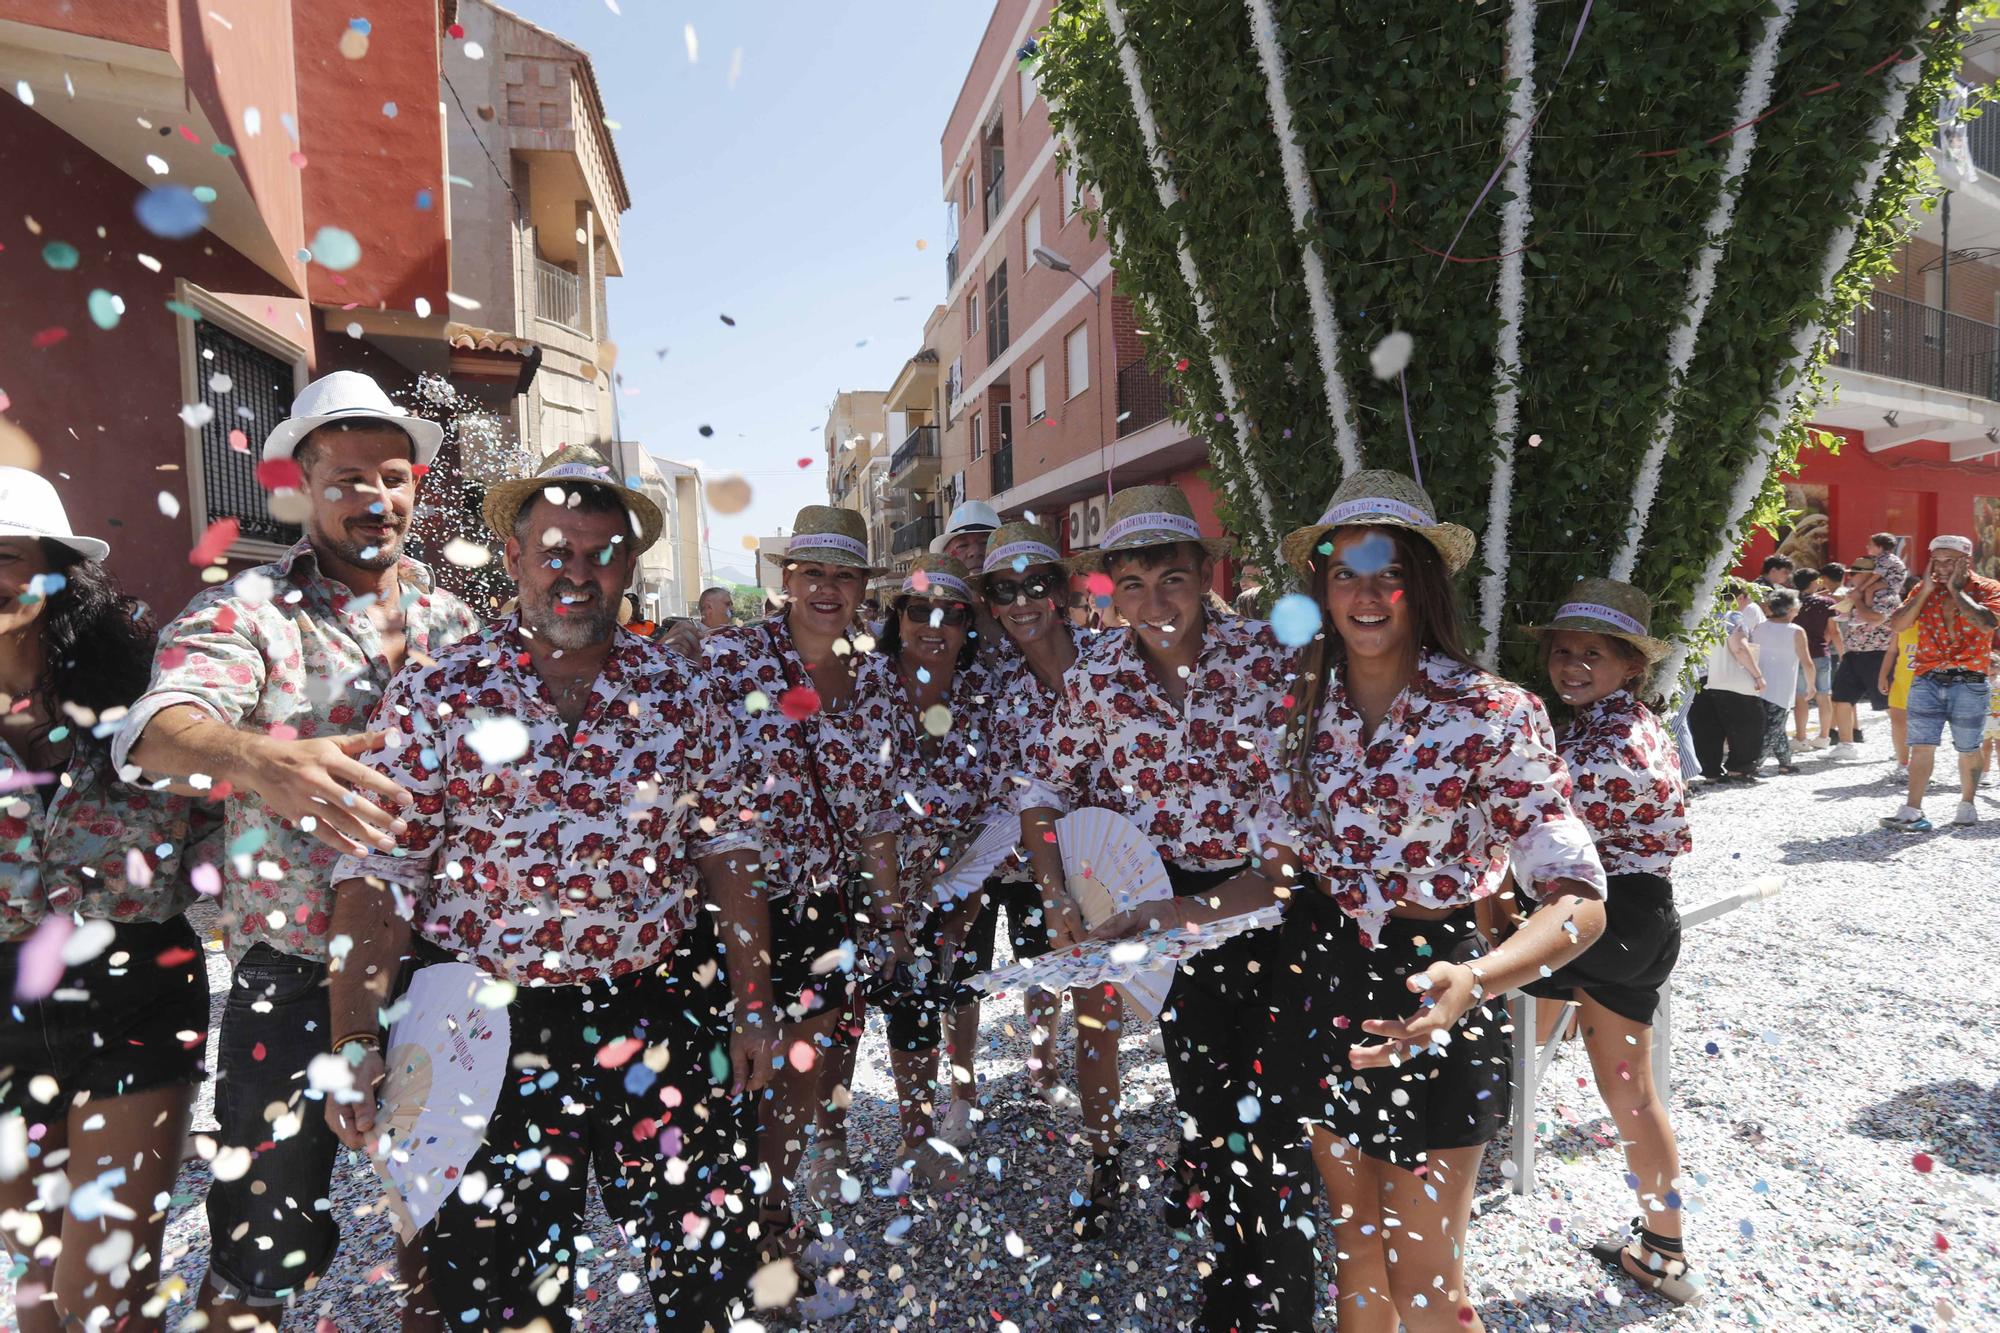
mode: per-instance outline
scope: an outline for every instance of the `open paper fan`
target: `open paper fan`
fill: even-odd
[[[1172,897],[1172,887],[1164,863],[1151,840],[1135,823],[1113,812],[1098,808],[1083,808],[1061,818],[1055,824],[1067,886],[1087,928],[1093,929],[1109,917],[1128,910],[1138,903]]]
[[[511,1038],[510,1014],[505,1006],[489,1008],[474,998],[490,979],[468,963],[444,963],[418,969],[403,999],[406,1009],[392,1026],[384,1057],[386,1077],[381,1094],[381,1120],[389,1135],[388,1151],[376,1159],[377,1169],[391,1189],[391,1202],[406,1237],[430,1223],[448,1191],[456,1189],[468,1162],[479,1148],[506,1074]]]
[[[970,978],[968,984],[988,995],[1025,987],[1059,992],[1078,987],[1115,984],[1128,1001],[1155,1018],[1162,1008],[1175,971],[1182,961],[1246,931],[1277,925],[1282,916],[1282,908],[1269,907],[1194,928],[1153,931],[1118,940],[1090,941],[1028,961],[993,970]]]
[[[1958,67],[1965,20],[1941,0],[1608,5],[1581,0],[1397,0],[1058,0],[1038,41],[1036,74],[1069,165],[1082,177],[1111,241],[1120,295],[1134,301],[1154,367],[1172,382],[1179,420],[1208,442],[1226,528],[1271,572],[1283,533],[1315,520],[1340,480],[1366,467],[1417,470],[1444,518],[1482,538],[1466,593],[1486,665],[1531,672],[1533,647],[1517,626],[1544,622],[1572,581],[1605,574],[1641,586],[1655,599],[1654,633],[1684,652],[1701,633],[1718,582],[1753,523],[1775,521],[1832,337],[1890,264],[1924,177],[1937,111]]]

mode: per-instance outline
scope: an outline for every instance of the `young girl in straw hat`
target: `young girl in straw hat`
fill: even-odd
[[[1682,932],[1670,881],[1673,860],[1692,848],[1677,746],[1638,697],[1648,671],[1670,653],[1670,644],[1650,636],[1651,600],[1628,583],[1589,578],[1574,585],[1548,625],[1529,629],[1541,642],[1543,667],[1558,695],[1574,712],[1557,745],[1573,782],[1572,805],[1589,826],[1607,877],[1606,927],[1591,950],[1523,990],[1540,999],[1573,1002],[1598,1089],[1611,1112],[1643,1213],[1634,1222],[1630,1244],[1617,1240],[1592,1247],[1596,1257],[1677,1304],[1697,1300],[1683,1252],[1677,1145],[1667,1109],[1652,1080],[1652,1025],[1663,988],[1679,956]],[[1545,1043],[1566,1010],[1552,1004],[1540,1013],[1537,1043]]]
[[[1342,483],[1321,521],[1288,535],[1282,552],[1307,579],[1325,627],[1301,660],[1300,705],[1289,723],[1280,780],[1258,815],[1267,861],[1297,868],[1305,881],[1290,898],[1272,998],[1278,1020],[1265,1045],[1263,1117],[1310,1126],[1311,1159],[1300,1138],[1277,1139],[1273,1164],[1252,1163],[1248,1189],[1269,1192],[1262,1232],[1242,1238],[1273,1305],[1266,1326],[1310,1328],[1312,1255],[1299,1206],[1313,1159],[1331,1197],[1342,1330],[1479,1330],[1465,1282],[1463,1257],[1477,1162],[1508,1117],[1511,1045],[1500,995],[1579,954],[1602,930],[1604,877],[1587,828],[1574,812],[1548,718],[1536,697],[1473,666],[1464,646],[1451,579],[1469,561],[1475,542],[1468,529],[1438,520],[1428,494],[1402,474],[1362,470]],[[1501,892],[1509,868],[1542,905],[1497,949],[1481,933],[1474,905]]]
[[[727,853],[754,850],[758,864],[720,877],[720,935],[735,1006],[731,1058],[735,1082],[758,1097],[758,1162],[771,1173],[758,1220],[769,1250],[793,1228],[790,1186],[817,1104],[846,1100],[841,1088],[852,1061],[833,1058],[856,1035],[847,1015],[852,974],[835,962],[853,957],[855,890],[865,866],[893,858],[893,831],[886,831],[895,701],[890,664],[861,641],[856,617],[869,575],[867,533],[861,514],[818,504],[799,511],[784,554],[767,556],[782,568],[783,604],[777,615],[718,631],[702,643],[712,707],[736,729],[743,822],[736,836],[714,841],[707,858],[721,864]]]
[[[1047,725],[1028,735],[1024,747],[1023,837],[1060,941],[1079,930],[1067,894],[1053,822],[1059,813],[1087,805],[1113,810],[1143,828],[1164,860],[1177,896],[1098,926],[1104,936],[1161,920],[1177,925],[1210,920],[1272,902],[1274,887],[1251,863],[1250,819],[1256,798],[1272,781],[1269,763],[1293,656],[1260,620],[1210,618],[1204,600],[1224,542],[1203,537],[1183,492],[1167,486],[1139,486],[1113,496],[1101,547],[1070,565],[1110,576],[1112,604],[1126,627],[1097,635],[1063,676],[1062,695]],[[1246,1036],[1271,1020],[1263,994],[1275,931],[1251,931],[1193,958],[1178,971],[1161,1014],[1161,1032],[1184,1128],[1177,1162],[1170,1171],[1168,1224],[1185,1229],[1204,1207],[1215,1230],[1231,1225],[1223,1202],[1241,1144],[1239,1107],[1252,1075]],[[1115,1198],[1121,1170],[1115,1153],[1094,1163],[1092,1194]],[[1242,1283],[1233,1273],[1218,1273],[1210,1280],[1240,1295]]]

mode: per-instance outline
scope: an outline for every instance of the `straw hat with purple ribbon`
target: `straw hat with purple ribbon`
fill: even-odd
[[[952,600],[972,605],[976,600],[970,584],[971,575],[964,563],[953,557],[939,554],[920,553],[913,560],[900,585],[898,594],[938,600]]]
[[[1204,537],[1185,494],[1177,488],[1163,485],[1140,485],[1116,492],[1109,501],[1104,532],[1098,547],[1071,557],[1064,564],[1073,573],[1102,572],[1109,557],[1123,551],[1187,542],[1199,543],[1212,557],[1223,558],[1229,554],[1232,546],[1227,539]]]
[[[558,505],[567,502],[565,493],[583,485],[610,491],[620,500],[631,519],[635,551],[643,553],[656,543],[664,524],[664,515],[656,503],[638,489],[621,483],[603,456],[585,446],[568,445],[556,452],[530,477],[489,484],[482,502],[482,513],[491,531],[503,540],[512,537],[517,516],[537,495],[546,494]]]
[[[1600,634],[1633,643],[1653,664],[1662,660],[1672,651],[1670,644],[1650,635],[1651,600],[1645,593],[1627,583],[1603,578],[1587,578],[1576,583],[1547,625],[1526,627],[1526,633],[1538,639],[1551,631],[1566,630]]]
[[[1060,565],[1064,562],[1055,536],[1039,524],[1023,521],[1002,524],[991,534],[981,572],[983,577],[1005,572],[1019,573],[1037,565]]]
[[[799,510],[794,521],[794,529],[782,554],[766,554],[765,559],[779,566],[809,562],[833,566],[853,567],[870,573],[867,521],[858,511],[828,505],[808,505]]]
[[[1302,574],[1310,576],[1312,558],[1328,533],[1346,526],[1400,527],[1416,532],[1437,549],[1450,573],[1457,573],[1470,562],[1477,543],[1473,533],[1462,526],[1438,521],[1436,507],[1423,487],[1408,475],[1389,470],[1363,470],[1350,475],[1337,489],[1318,522],[1295,530],[1284,538],[1280,548],[1283,558]]]

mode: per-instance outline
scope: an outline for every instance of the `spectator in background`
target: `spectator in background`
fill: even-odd
[[[1790,557],[1775,554],[1765,558],[1757,582],[1768,588],[1783,590],[1792,590],[1795,563]]]
[[[735,623],[734,600],[732,592],[726,587],[712,586],[703,590],[698,597],[697,608],[703,637]]]
[[[1261,569],[1255,563],[1247,563],[1241,567],[1239,579],[1239,590],[1233,601],[1234,612],[1239,616],[1254,618],[1258,615],[1263,594],[1263,577]]]
[[[1875,582],[1875,557],[1863,556],[1847,568],[1847,590],[1836,600],[1837,626],[1845,649],[1833,678],[1834,725],[1830,735],[1833,741],[1832,754],[1837,761],[1852,758],[1862,737],[1857,706],[1864,700],[1873,700],[1877,707],[1886,707],[1887,701],[1876,689],[1883,654],[1892,646],[1893,636],[1887,624],[1898,602],[1896,587]]]
[[[1793,621],[1800,603],[1796,592],[1776,588],[1766,595],[1763,608],[1767,618],[1751,632],[1751,639],[1764,672],[1764,682],[1760,690],[1765,726],[1763,738],[1764,755],[1776,759],[1781,775],[1798,772],[1792,761],[1792,738],[1786,725],[1801,681],[1813,671],[1807,633]]]
[[[1992,781],[1995,773],[2000,770],[2000,651],[1990,656],[1988,677],[1989,691],[1988,713],[1983,734],[1984,743],[1979,768],[1982,783]]]
[[[1892,782],[1906,781],[1909,758],[1907,715],[1910,686],[1914,676],[1914,663],[1918,633],[1913,624],[1897,633],[1892,650],[1884,654],[1878,680],[1878,691],[1887,696],[1896,767],[1888,776]],[[1914,590],[1916,579],[1905,579],[1905,597]]]
[[[1761,757],[1764,717],[1760,698],[1765,685],[1752,635],[1764,617],[1752,600],[1750,584],[1732,578],[1730,606],[1723,613],[1724,637],[1710,653],[1707,682],[1695,698],[1689,714],[1689,725],[1703,776],[1711,781],[1733,780],[1753,783]]]
[[[1960,798],[1952,823],[1967,826],[1978,822],[1974,796],[1990,692],[1987,676],[1996,627],[2000,627],[2000,583],[1970,572],[1973,545],[1969,537],[1946,534],[1932,539],[1926,576],[1888,622],[1892,632],[1914,626],[1919,630],[1908,709],[1910,756],[1906,804],[1894,815],[1883,818],[1884,825],[1905,832],[1927,832],[1932,826],[1922,813],[1922,801],[1946,723],[1959,756]]]
[[[1802,674],[1794,710],[1795,739],[1814,751],[1826,747],[1832,718],[1831,688],[1834,660],[1841,650],[1839,631],[1834,619],[1835,605],[1829,589],[1838,586],[1837,578],[1831,585],[1824,570],[1800,569],[1794,574],[1801,601],[1794,621],[1806,632],[1812,663],[1811,672]],[[1808,737],[1809,708],[1816,702],[1818,709],[1817,736]]]

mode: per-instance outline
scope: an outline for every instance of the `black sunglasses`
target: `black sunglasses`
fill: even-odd
[[[912,601],[903,606],[903,617],[907,622],[958,628],[970,624],[974,614],[970,607],[956,603],[942,605]]]
[[[996,577],[986,579],[985,590],[988,601],[996,605],[1010,605],[1019,597],[1024,596],[1031,602],[1053,597],[1064,582],[1058,576],[1047,574],[1033,574],[1020,579]]]

